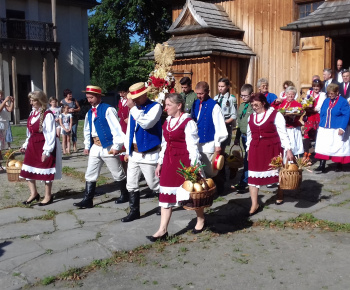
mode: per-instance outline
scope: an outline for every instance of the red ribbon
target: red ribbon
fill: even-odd
[[[101,90],[97,89],[91,88],[88,87],[86,90],[86,92],[93,92],[101,94]]]
[[[129,93],[132,95],[134,95],[142,92],[146,90],[147,88],[148,87],[144,87],[140,89]]]
[[[214,169],[218,170],[217,164],[219,159],[221,155],[218,154],[215,159],[214,162]]]
[[[96,119],[97,115],[97,109],[96,108],[92,108],[92,112],[94,113]]]

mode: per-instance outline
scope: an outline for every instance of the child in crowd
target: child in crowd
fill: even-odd
[[[53,113],[55,120],[56,130],[56,134],[58,138],[60,138],[60,134],[61,128],[59,120],[59,118],[61,111],[61,107],[58,106],[58,101],[56,98],[52,97],[50,97],[49,101],[50,105],[51,105],[49,109]]]
[[[69,113],[69,106],[64,104],[62,112],[59,117],[59,122],[61,127],[62,139],[63,154],[70,154],[70,137],[72,128],[72,124],[73,120],[72,114]]]
[[[245,152],[244,159],[244,166],[243,170],[242,175],[238,184],[231,187],[235,189],[239,192],[244,192],[248,184],[248,164],[246,148],[247,136],[247,128],[249,116],[253,113],[253,110],[250,103],[250,99],[253,94],[253,86],[250,84],[244,84],[241,89],[241,94],[242,102],[238,109],[237,120],[237,128],[236,135],[234,143],[236,145],[240,145],[240,139],[242,140],[242,144]]]
[[[219,94],[214,97],[214,100],[218,103],[220,107],[225,120],[225,123],[228,134],[228,138],[221,143],[221,152],[224,156],[226,146],[229,146],[231,141],[232,136],[232,132],[235,122],[236,118],[236,114],[237,100],[235,96],[230,93],[230,83],[229,79],[225,78],[220,78],[218,81],[218,88]],[[225,173],[225,165],[221,171],[220,171],[219,175],[222,176],[224,181],[226,180]],[[235,171],[230,171],[230,179],[233,179],[237,173]]]

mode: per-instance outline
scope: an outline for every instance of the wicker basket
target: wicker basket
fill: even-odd
[[[240,150],[241,151],[236,150],[232,151],[232,150],[235,145],[232,145],[230,149],[230,153],[228,157],[226,159],[226,163],[228,164],[229,168],[236,169],[240,168],[244,166],[244,161],[243,150],[241,146],[239,146]],[[230,159],[233,157],[235,157],[234,161]]]
[[[279,185],[280,189],[287,190],[293,190],[298,189],[301,183],[302,179],[302,170],[300,169],[297,171],[291,171],[287,170],[288,164],[286,164],[285,167],[280,170],[279,175]]]
[[[183,201],[182,204],[183,208],[187,210],[197,210],[203,208],[210,207],[213,203],[214,194],[215,194],[216,190],[216,186],[211,187],[210,189],[204,178],[202,179],[205,185],[206,189],[202,191],[198,192],[190,192],[190,199],[186,201]]]
[[[16,150],[18,151],[13,151],[9,157],[6,164],[6,170],[8,178],[8,181],[13,182],[23,181],[25,179],[20,179],[19,176],[20,176],[21,168],[15,167],[9,167],[8,165],[11,160],[12,160],[11,157],[12,155],[18,152],[20,152],[20,150]]]

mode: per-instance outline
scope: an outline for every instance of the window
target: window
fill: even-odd
[[[319,2],[309,3],[302,3],[298,4],[299,15],[299,19],[307,16],[311,13],[315,11],[324,1],[317,1]]]
[[[320,1],[300,0],[294,0],[294,21],[299,20],[297,19],[303,18],[307,16],[311,13],[315,11],[320,5],[324,3],[324,1]],[[298,32],[293,32],[293,52],[297,52],[299,51],[300,33]]]

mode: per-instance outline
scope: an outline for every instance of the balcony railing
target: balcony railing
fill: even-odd
[[[50,42],[54,42],[53,33],[53,24],[49,23],[34,21],[14,19],[0,18],[0,38],[11,39],[16,39],[36,41]]]

